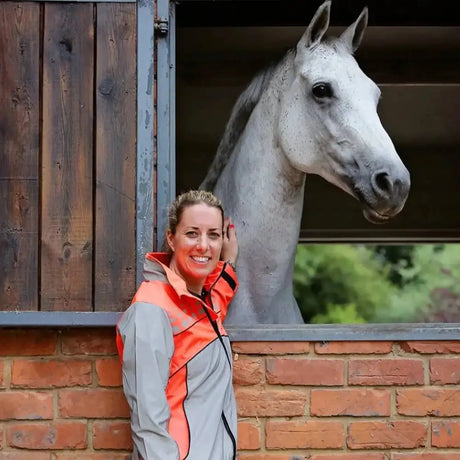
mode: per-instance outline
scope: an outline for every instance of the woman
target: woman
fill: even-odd
[[[236,407],[232,383],[232,357],[229,339],[222,325],[229,304],[238,286],[233,266],[236,260],[238,249],[234,226],[224,216],[221,202],[208,191],[191,191],[177,197],[169,211],[166,238],[168,253],[147,253],[144,268],[145,281],[140,285],[131,305],[123,315],[117,326],[117,345],[122,362],[124,391],[131,410],[131,425],[134,444],[133,460],[228,460],[236,458]]]

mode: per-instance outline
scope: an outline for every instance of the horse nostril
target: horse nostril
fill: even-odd
[[[373,184],[376,192],[384,193],[387,194],[391,194],[393,191],[393,184],[389,176],[386,172],[379,172],[381,173],[376,173],[373,178]]]

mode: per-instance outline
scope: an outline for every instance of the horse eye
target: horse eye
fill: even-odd
[[[312,91],[313,95],[317,98],[328,98],[332,97],[332,89],[330,84],[326,83],[318,83],[313,86]]]

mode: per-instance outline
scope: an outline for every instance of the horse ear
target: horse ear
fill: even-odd
[[[349,49],[352,54],[357,50],[360,44],[367,26],[368,20],[368,9],[366,6],[362,11],[357,20],[346,29],[341,35],[340,40],[344,42]]]
[[[330,14],[331,0],[327,0],[318,8],[310,23],[305,32],[299,41],[297,47],[298,52],[304,49],[315,45],[319,43],[329,26]]]

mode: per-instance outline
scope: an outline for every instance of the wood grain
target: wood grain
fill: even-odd
[[[136,4],[97,4],[97,15],[96,112],[96,175],[95,198],[96,202],[95,225],[95,261],[94,302],[96,311],[116,311],[123,310],[128,306],[135,291],[135,187],[136,159]]]
[[[52,310],[83,311],[92,309],[93,206],[92,191],[93,161],[93,88],[94,54],[94,30],[93,5],[85,3],[49,3],[45,5],[44,24],[43,81],[43,120],[42,205],[41,309],[48,311]]]
[[[29,3],[1,2],[0,7],[0,186],[0,310],[38,310],[38,203],[39,199],[38,176],[39,154],[39,36],[40,9],[39,4]]]

